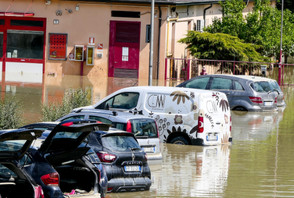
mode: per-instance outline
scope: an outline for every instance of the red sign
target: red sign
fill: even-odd
[[[103,50],[103,44],[101,43],[99,43],[97,49],[99,50]]]

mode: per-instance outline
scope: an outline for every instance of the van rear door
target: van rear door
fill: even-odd
[[[199,119],[197,138],[203,139],[203,145],[214,145],[218,144],[227,143],[231,137],[230,132],[230,109],[229,104],[227,98],[225,94],[220,92],[213,92],[211,93],[202,93],[200,97],[200,107],[198,121]],[[200,130],[201,126],[204,128]]]

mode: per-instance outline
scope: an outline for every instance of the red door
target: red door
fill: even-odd
[[[110,21],[110,30],[109,63],[109,77],[121,77],[138,78],[139,61],[140,43],[140,22],[113,21]]]

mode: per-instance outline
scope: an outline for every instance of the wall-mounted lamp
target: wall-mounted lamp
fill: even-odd
[[[79,5],[76,5],[75,10],[78,11],[79,11],[80,8]]]
[[[51,0],[45,0],[45,5],[50,5],[51,4]]]

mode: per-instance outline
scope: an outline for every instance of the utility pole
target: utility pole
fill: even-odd
[[[148,85],[151,86],[152,86],[152,78],[153,80],[152,76],[153,60],[153,48],[154,32],[154,8],[155,4],[154,1],[156,0],[151,0],[151,17],[150,22],[151,20],[150,29],[150,43],[149,60],[149,78]]]
[[[281,85],[281,75],[282,59],[282,55],[283,51],[282,47],[283,35],[283,16],[284,4],[284,0],[282,0],[281,13],[281,28],[280,43],[280,54],[279,67],[279,71],[278,84]]]

